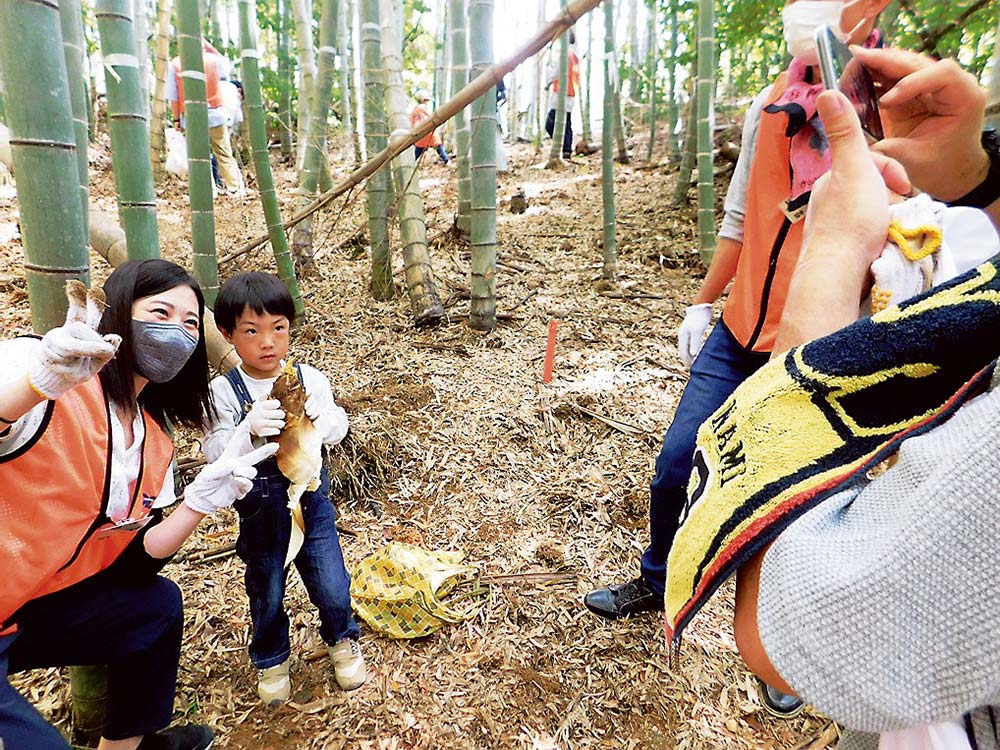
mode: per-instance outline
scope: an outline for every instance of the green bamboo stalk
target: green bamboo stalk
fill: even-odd
[[[277,0],[277,72],[279,92],[277,117],[282,156],[286,158],[292,155],[291,116],[291,68],[289,59],[288,36],[288,31],[290,24],[290,0]]]
[[[379,152],[386,148],[387,140],[381,62],[381,49],[378,0],[360,0],[360,11],[363,77],[365,88],[365,124],[366,140],[369,150]],[[395,296],[396,290],[392,275],[387,218],[388,171],[383,168],[374,173],[367,182],[366,191],[369,233],[372,261],[371,292],[376,299],[390,299]]]
[[[680,165],[671,204],[676,208],[686,204],[691,183],[691,178],[697,155],[696,145],[697,141],[697,108],[693,94],[688,101]],[[697,58],[692,62],[692,75],[690,79],[692,86],[696,80]]]
[[[457,225],[463,237],[469,238],[471,230],[471,181],[470,156],[471,132],[469,128],[469,111],[464,107],[455,118],[455,131],[456,157],[459,175],[458,184],[459,189]],[[466,0],[449,0],[449,17],[452,21],[449,29],[452,58],[451,94],[453,98],[469,81],[469,57],[467,32],[468,22]]]
[[[699,0],[698,11],[698,31],[697,126],[698,210],[699,244],[699,254],[704,264],[708,267],[714,254],[716,243],[714,201],[714,179],[712,117],[715,82],[714,27],[714,0]]]
[[[139,82],[145,117],[147,118],[147,126],[151,115],[150,106],[150,50],[148,41],[149,37],[149,28],[147,0],[134,0],[134,33],[137,57],[139,62]]]
[[[304,306],[282,221],[268,154],[268,142],[259,72],[259,57],[257,41],[256,9],[254,0],[239,0],[240,45],[242,50],[242,69],[246,108],[254,166],[259,194],[275,259],[278,275],[288,288],[294,300],[296,316],[304,314]]]
[[[146,109],[140,86],[140,63],[135,54],[136,44],[132,19],[131,0],[96,0],[96,15],[104,63],[109,73],[106,78],[108,119],[112,146],[111,153],[121,223],[127,237],[127,243],[132,259],[158,258],[160,254],[156,212],[156,202],[151,161],[145,157],[150,151],[149,133],[147,128]]]
[[[310,98],[314,87],[315,63],[312,30],[312,18],[307,0],[290,0],[295,24],[295,36],[298,53],[298,61],[300,74],[299,81],[297,111],[298,118],[296,156],[296,170],[302,170],[304,163],[306,146],[309,132],[309,118],[311,114]]]
[[[602,198],[603,220],[603,252],[602,279],[613,283],[616,279],[617,251],[616,220],[612,147],[614,124],[614,95],[616,71],[614,61],[615,37],[613,0],[604,0],[603,7],[605,26],[604,51],[604,96],[602,134]]]
[[[352,141],[356,165],[364,163],[367,159],[367,148],[363,137],[362,126],[364,119],[364,99],[360,77],[359,46],[354,44],[356,21],[359,18],[355,0],[346,0],[346,8],[345,21],[347,25],[344,32],[349,84],[354,111],[355,126]],[[357,36],[361,37],[359,29]]]
[[[215,242],[215,226],[213,202],[213,184],[210,162],[210,144],[201,30],[198,0],[176,0],[176,24],[181,63],[185,114],[185,132],[188,155],[193,257],[193,272],[202,288],[209,306],[213,307],[219,286],[218,267]]]
[[[157,9],[157,23],[155,39],[154,86],[150,130],[150,151],[155,184],[161,182],[165,174],[163,163],[165,152],[164,130],[167,107],[164,93],[167,75],[172,74],[169,67],[169,49],[172,0],[158,0]]]
[[[477,330],[489,331],[496,327],[496,255],[497,251],[496,212],[497,177],[496,172],[496,86],[490,88],[473,103],[471,121],[471,229],[470,326]],[[469,47],[473,78],[485,72],[494,62],[493,35],[493,0],[469,0]]]
[[[102,665],[69,666],[72,707],[72,739],[75,744],[96,745],[102,734],[106,719],[108,699],[108,674],[107,667]]]
[[[679,24],[678,23],[678,0],[670,0],[670,22],[669,45],[667,58],[668,72],[668,86],[669,90],[667,99],[668,105],[668,153],[670,161],[678,161],[680,157],[680,143],[677,132],[677,127],[680,116],[680,109],[678,105],[678,98],[676,77]]]
[[[562,150],[566,124],[566,119],[569,115],[567,109],[569,62],[568,52],[569,48],[568,32],[560,35],[559,46],[559,90],[557,98],[557,104],[549,159],[546,165],[547,169],[559,168],[562,163]],[[560,4],[565,7],[565,0]]]
[[[351,144],[354,151],[355,162],[360,163],[360,154],[356,146],[357,138],[352,110],[354,102],[354,97],[351,87],[350,67],[348,61],[347,26],[348,22],[347,13],[347,7],[343,0],[335,0],[339,3],[338,16],[338,48],[340,55],[340,77],[342,120],[345,141]]]
[[[302,169],[299,174],[299,189],[296,201],[296,211],[313,202],[317,194],[322,168],[326,161],[326,137],[329,109],[336,70],[335,65],[338,23],[338,0],[324,0],[320,18],[318,65],[311,97],[311,107],[306,135],[306,150]],[[312,261],[313,249],[312,216],[295,226],[292,237],[292,248],[295,259],[302,267]]]
[[[392,160],[392,172],[395,189],[404,263],[404,277],[412,313],[417,326],[435,325],[443,319],[444,311],[435,287],[428,245],[423,200],[415,173],[414,150],[407,148]],[[393,131],[393,137],[404,137],[410,128],[408,112],[409,101],[404,89],[403,76],[402,42],[399,36],[393,0],[380,0],[381,24],[381,51],[386,84],[385,89],[389,126]]]
[[[83,75],[83,59],[84,51],[82,6],[80,0],[62,0],[59,5],[63,50],[65,58],[75,136],[77,163],[79,175],[79,192],[83,215],[85,237],[88,231],[89,199],[89,171],[88,156],[89,124],[87,116],[87,84]]]
[[[584,59],[583,85],[580,94],[581,103],[582,131],[582,138],[588,145],[593,139],[591,125],[591,98],[590,91],[592,60],[592,29],[593,13],[588,13],[587,20],[586,41]]]
[[[540,151],[544,132],[544,125],[548,109],[543,101],[544,91],[544,77],[543,54],[534,55],[535,63],[535,80],[534,99],[535,125],[533,143],[536,149]],[[543,28],[546,22],[546,0],[537,0],[537,8],[536,25],[538,29]]]
[[[626,23],[626,36],[628,41],[629,55],[629,96],[632,101],[639,101],[640,80],[639,75],[643,63],[640,59],[638,28],[638,6],[639,0],[628,0]]]
[[[80,194],[80,177],[65,58],[63,53],[58,5],[27,0],[0,0],[0,73],[6,98],[5,105],[18,197],[26,279],[34,331],[42,333],[65,322],[66,305],[65,282],[73,277],[89,284],[89,261]]]
[[[616,74],[612,98],[614,121],[614,133],[617,149],[616,160],[622,164],[626,164],[630,162],[630,158],[627,151],[627,146],[625,138],[625,128],[621,106],[621,82]]]
[[[651,0],[648,4],[649,20],[647,40],[648,45],[647,56],[647,64],[649,115],[649,123],[650,127],[647,148],[646,161],[651,162],[656,138],[657,102],[657,91],[656,82],[658,62],[657,36],[657,5],[655,0]]]

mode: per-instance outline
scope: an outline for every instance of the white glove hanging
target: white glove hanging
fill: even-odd
[[[285,424],[285,414],[280,406],[280,402],[276,399],[265,399],[254,402],[244,421],[248,423],[251,434],[260,437],[271,437],[279,435]]]
[[[711,323],[712,317],[712,303],[702,303],[687,307],[683,321],[678,331],[678,347],[680,356],[685,366],[690,367],[702,347],[705,333]]]
[[[68,281],[67,288],[69,307],[65,324],[47,332],[33,352],[27,374],[30,387],[46,399],[57,399],[73,387],[89,380],[114,356],[121,342],[121,337],[115,334],[99,335],[96,330],[102,316],[105,304],[102,290],[88,291],[80,281]]]
[[[257,473],[255,465],[276,453],[278,449],[278,443],[269,443],[256,449],[252,448],[248,419],[238,425],[225,449],[217,460],[207,465],[185,489],[184,503],[197,512],[210,515],[220,509],[227,508],[250,491]]]

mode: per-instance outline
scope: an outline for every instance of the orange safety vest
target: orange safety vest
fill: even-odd
[[[772,352],[792,275],[801,250],[804,221],[800,216],[794,221],[787,216],[784,209],[791,190],[791,175],[789,161],[791,139],[786,135],[787,115],[782,112],[771,114],[762,111],[755,152],[748,183],[743,241],[733,286],[723,308],[722,319],[740,343],[747,349],[758,352]],[[787,72],[777,78],[765,107],[775,102],[787,88]]]
[[[569,68],[568,69],[568,84],[567,97],[575,97],[580,80],[580,63],[579,59],[574,51],[570,49],[568,55]],[[554,79],[553,90],[555,93],[559,93],[559,75]]]
[[[219,80],[217,60],[218,56],[206,50],[203,54],[203,66],[205,74],[206,96],[209,110],[222,106],[223,102],[219,86]],[[184,111],[184,102],[183,79],[181,75],[181,62],[179,57],[175,57],[171,62],[171,66],[176,79],[178,95],[177,101],[171,102],[173,119],[177,120]]]
[[[442,141],[438,134],[436,129],[429,134],[416,142],[415,146],[424,149],[433,149],[442,144]],[[411,113],[410,117],[411,127],[415,127],[430,117],[430,113],[426,109],[423,104],[418,104]]]
[[[12,632],[10,617],[26,602],[68,587],[111,566],[139,531],[108,530],[115,525],[106,515],[109,498],[111,450],[110,404],[99,380],[95,377],[48,403],[40,432],[27,444],[0,459],[0,569],[5,579],[0,589],[0,632]],[[143,411],[145,435],[141,449],[141,468],[132,493],[129,517],[138,520],[149,516],[173,456],[173,445],[163,429]]]

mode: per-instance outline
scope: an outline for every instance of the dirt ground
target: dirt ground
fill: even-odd
[[[457,172],[436,163],[421,167],[435,273],[449,319],[437,329],[414,331],[405,294],[390,302],[374,302],[367,291],[369,267],[364,238],[364,200],[339,201],[315,220],[317,267],[302,281],[308,315],[296,332],[293,354],[327,371],[352,422],[350,445],[333,458],[351,466],[335,494],[348,568],[394,538],[437,550],[460,550],[487,578],[499,576],[478,616],[417,641],[387,641],[363,626],[362,644],[372,679],[349,695],[337,689],[317,631],[317,616],[294,572],[286,601],[291,618],[293,701],[275,710],[259,706],[246,649],[249,620],[240,561],[231,556],[205,561],[197,555],[235,542],[236,522],[231,512],[203,524],[166,572],[185,590],[187,618],[175,717],[209,723],[219,730],[221,747],[237,750],[512,748],[539,750],[599,748],[826,748],[837,740],[829,721],[809,711],[793,721],[775,721],[763,712],[732,640],[732,587],[715,598],[686,634],[678,671],[669,670],[662,621],[656,615],[609,624],[586,612],[581,597],[593,587],[634,577],[646,539],[648,488],[654,460],[687,376],[675,351],[675,329],[699,282],[694,209],[670,209],[676,170],[663,166],[616,166],[619,287],[600,292],[601,187],[599,155],[577,158],[558,173],[538,167],[545,157],[529,145],[516,145],[499,189],[497,299],[503,319],[495,332],[480,334],[467,327],[468,250],[451,235]],[[13,196],[0,197],[0,315],[6,336],[28,329],[29,322]],[[244,200],[221,195],[215,204],[220,257],[265,231],[259,204],[253,192]],[[164,257],[190,264],[188,222],[184,186],[176,179],[162,189],[159,216]],[[66,672],[50,670],[20,676],[15,682],[63,730],[69,722]],[[93,165],[93,204],[113,216],[115,209],[109,162],[99,154]],[[540,383],[547,323],[559,320],[554,381]],[[223,266],[222,273],[274,268],[268,245]],[[293,203],[292,172],[281,166],[277,175],[286,217]],[[520,187],[530,202],[525,214],[510,214],[508,200]],[[178,455],[194,456],[198,447],[185,435]],[[106,263],[93,255],[94,279],[107,275]],[[334,178],[347,174],[346,162],[333,161]],[[402,288],[402,260],[394,251],[397,284]]]

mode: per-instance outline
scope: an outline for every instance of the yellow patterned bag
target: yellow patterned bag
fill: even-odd
[[[479,569],[473,565],[463,564],[464,554],[460,552],[430,552],[415,546],[391,541],[387,546],[361,561],[354,571],[351,586],[352,604],[358,613],[373,630],[391,638],[404,639],[426,636],[447,623],[457,623],[473,617],[481,607],[486,589],[478,587]],[[459,584],[468,581],[475,582],[472,604],[458,608],[443,601]]]

